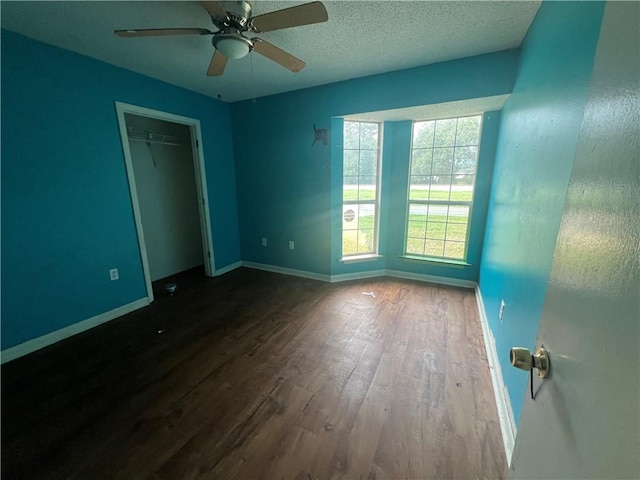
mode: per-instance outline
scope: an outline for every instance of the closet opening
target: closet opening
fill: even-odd
[[[164,284],[173,282],[177,275],[187,271],[214,276],[215,268],[207,191],[200,131],[200,125],[198,120],[116,102],[116,107],[141,257],[149,300],[154,300],[154,284],[157,292],[164,292]]]

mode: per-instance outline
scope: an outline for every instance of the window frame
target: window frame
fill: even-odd
[[[343,136],[342,155],[342,170],[341,213],[340,217],[341,233],[340,243],[341,253],[340,261],[344,263],[351,263],[362,261],[374,260],[381,257],[379,254],[379,236],[380,224],[382,157],[383,129],[383,122],[356,120],[347,120],[345,119],[343,123],[343,135],[347,123],[369,124],[373,124],[377,125],[376,167],[375,174],[375,191],[376,195],[374,200],[344,200],[345,174],[344,151],[351,150],[361,151],[360,144],[360,135],[358,142],[358,149],[346,149]],[[373,205],[375,210],[373,232],[373,249],[369,252],[358,252],[345,254],[344,249],[344,210],[346,205]],[[359,232],[359,228],[355,231]],[[358,181],[358,188],[360,184]]]
[[[470,265],[467,263],[474,202],[476,194],[476,185],[481,147],[484,116],[481,112],[477,114],[468,114],[460,116],[418,120],[412,120],[409,167],[408,169],[405,226],[403,252],[402,258],[426,262],[443,263],[454,265]],[[471,197],[470,201],[462,200],[432,200],[428,199],[422,200],[411,199],[412,173],[414,158],[414,135],[415,124],[424,122],[450,120],[456,120],[456,134],[457,132],[457,122],[463,118],[479,117],[478,144],[464,145],[466,147],[474,145],[477,149],[476,158],[473,173],[465,173],[465,175],[473,175]],[[423,205],[427,207],[427,218],[424,225],[428,232],[428,214],[430,205],[451,206],[468,206],[468,213],[462,258],[450,257],[445,257],[446,238],[449,222],[445,222],[445,231],[443,252],[441,256],[424,253],[420,254],[408,252],[411,205]],[[452,162],[451,182],[448,187],[454,186],[455,148],[462,147],[455,144],[455,136],[453,145],[441,147],[435,147],[435,129],[433,146],[423,149],[430,149],[433,155],[435,148],[454,148],[454,158]],[[424,240],[426,250],[427,233],[425,232]],[[428,176],[433,178],[433,164],[432,169]],[[428,183],[429,188],[434,183]]]

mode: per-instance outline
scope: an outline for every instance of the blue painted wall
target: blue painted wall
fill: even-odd
[[[381,239],[381,249],[385,255],[384,260],[345,266],[337,261],[340,256],[341,175],[341,122],[336,116],[476,98],[511,93],[517,72],[518,50],[501,52],[368,77],[238,103],[231,105],[238,185],[238,200],[243,260],[323,274],[337,274],[386,268],[387,251],[396,253],[397,249],[390,244],[398,238]],[[397,158],[406,164],[408,160],[408,124],[385,125],[382,190],[391,196],[406,195],[406,177],[401,181],[402,167],[390,158]],[[395,262],[391,266],[396,269],[434,275],[450,274],[459,278],[477,279],[477,262],[475,272],[456,269],[444,272],[443,267]],[[319,128],[330,128],[330,145],[312,145],[314,123]],[[389,228],[393,198],[382,208],[382,230]],[[497,134],[497,120],[489,119],[486,132]],[[391,186],[404,180],[403,194]],[[270,245],[265,248],[260,245],[260,237],[267,237]],[[479,255],[482,231],[473,249]],[[296,249],[292,251],[286,246],[289,240],[296,241]],[[491,150],[491,141],[487,139],[487,153]],[[485,162],[485,167],[490,170],[492,162]],[[487,188],[491,175],[489,171],[486,180]]]
[[[508,354],[511,346],[534,347],[564,203],[588,89],[604,5],[599,2],[545,2],[541,7],[523,43],[519,73],[512,95],[503,109],[480,275],[480,283],[490,327],[494,335],[504,378],[509,393],[516,424],[519,419],[528,378],[526,373],[511,367]],[[498,321],[498,313],[501,299],[506,303],[503,322]]]
[[[114,103],[119,101],[195,118],[201,122],[216,264],[219,269],[240,259],[234,165],[229,106],[207,97],[3,30],[1,39],[2,119],[1,211],[2,269],[1,348],[5,349],[145,297],[146,293]],[[118,267],[121,280],[111,283],[107,270]]]

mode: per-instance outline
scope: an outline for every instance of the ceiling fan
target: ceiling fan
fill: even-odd
[[[328,17],[325,7],[320,1],[316,1],[252,17],[252,4],[251,0],[228,1],[222,2],[216,0],[199,2],[207,10],[217,31],[201,28],[177,28],[116,30],[115,34],[121,37],[135,37],[177,35],[213,35],[212,42],[215,49],[207,72],[208,76],[222,76],[229,58],[238,59],[243,57],[253,50],[293,72],[301,71],[307,65],[301,60],[259,37],[249,38],[246,34],[268,32],[293,27],[326,22]]]

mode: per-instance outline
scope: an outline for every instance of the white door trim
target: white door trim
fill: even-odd
[[[198,196],[198,207],[201,227],[204,265],[206,276],[215,276],[215,263],[207,186],[205,170],[200,120],[115,101],[115,103],[129,186],[130,193],[136,228],[141,259],[143,267],[147,292],[150,301],[154,299],[146,247],[142,225],[140,209],[135,181],[132,158],[128,140],[125,116],[126,113],[182,124],[190,128],[196,187]]]

